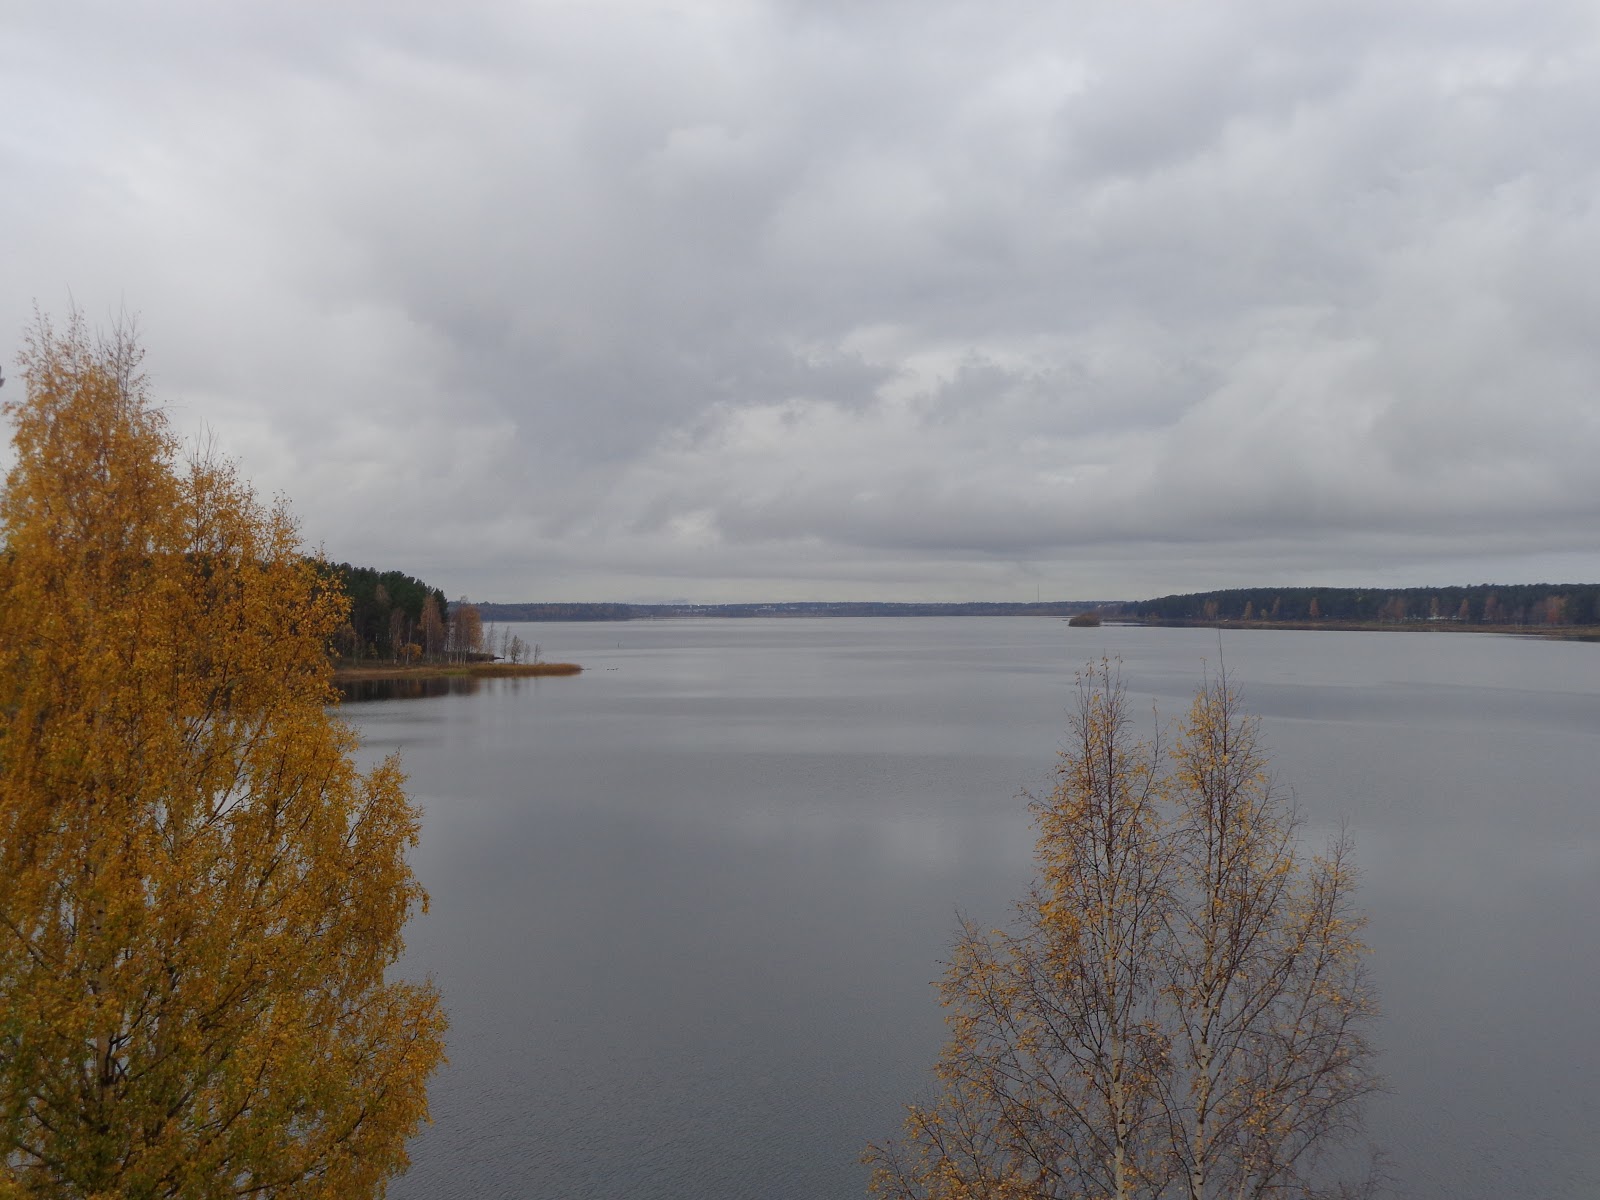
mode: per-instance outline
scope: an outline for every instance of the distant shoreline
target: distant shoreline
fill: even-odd
[[[1509,635],[1561,641],[1600,642],[1600,625],[1492,624],[1463,622],[1454,618],[1389,620],[1176,618],[1142,617],[1120,614],[1108,604],[1098,610],[1100,620],[1094,627],[1127,627],[1369,632],[1440,632]],[[851,617],[975,617],[1020,616],[1054,619],[1071,625],[1070,616],[1089,615],[1094,609],[1071,613],[1038,610],[1032,605],[1015,606],[1035,611],[928,611],[936,606],[904,606],[924,611],[895,612],[888,606],[872,606],[876,611],[840,612],[837,606],[816,605],[808,611],[754,612],[743,606],[699,606],[699,611],[686,610],[642,612],[627,616],[597,616],[526,617],[497,614],[497,620],[582,624],[757,618],[799,620],[824,620]],[[572,674],[582,670],[575,664],[537,664],[538,669],[502,663],[440,664],[414,668],[386,667],[338,668],[337,679],[423,678],[462,675]],[[371,670],[370,676],[342,673]]]
[[[1126,601],[1059,601],[1022,603],[982,602],[805,602],[706,604],[544,603],[512,603],[478,602],[474,605],[485,622],[622,622],[626,621],[739,618],[903,617],[918,616],[1020,616],[1069,617],[1093,609],[1110,610],[1128,605]]]
[[[1600,626],[1558,626],[1540,625],[1470,624],[1451,620],[1363,621],[1354,620],[1286,621],[1254,621],[1218,619],[1204,620],[1112,618],[1104,623],[1152,628],[1183,628],[1320,631],[1462,633],[1517,635],[1545,640],[1600,641]]]
[[[334,666],[333,683],[346,683],[469,677],[474,678],[490,678],[552,676],[568,676],[580,674],[583,669],[580,664],[557,662],[522,663],[488,662],[468,662],[464,663],[432,663],[412,665],[388,664],[343,664]]]
[[[1035,617],[1119,625],[1173,628],[1278,629],[1378,632],[1409,631],[1487,633],[1569,641],[1600,641],[1600,585],[1473,585],[1464,588],[1373,590],[1323,588],[1245,589],[1167,597],[1147,601],[923,602],[787,602],[716,604],[530,603],[514,604],[483,602],[477,606],[486,621],[542,623],[603,623],[764,618],[785,619],[956,617]]]

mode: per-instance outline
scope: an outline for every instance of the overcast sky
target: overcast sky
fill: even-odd
[[[450,593],[495,600],[1134,598],[1227,585],[1600,580],[1600,7],[1590,2],[876,2],[872,0],[273,3],[0,1],[0,351],[9,365],[31,310],[137,313],[157,394],[185,436],[209,430],[263,492],[282,492],[329,557],[411,571]]]

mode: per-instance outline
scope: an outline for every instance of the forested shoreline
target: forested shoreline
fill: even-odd
[[[914,616],[1036,616],[1067,617],[1106,605],[1102,601],[1061,601],[1018,603],[994,602],[861,602],[794,601],[711,604],[640,604],[605,602],[559,602],[479,603],[477,607],[486,621],[618,621],[704,618]]]
[[[1237,623],[1286,626],[1357,625],[1380,628],[1395,625],[1426,625],[1449,628],[1580,630],[1600,626],[1600,584],[1537,583],[1395,588],[1286,587],[1237,588],[1169,595],[1141,601],[970,602],[966,603],[806,602],[706,604],[548,603],[480,603],[476,606],[486,621],[618,621],[711,618],[915,617],[920,616],[1034,616],[1068,618],[1092,613],[1108,620],[1154,624]]]
[[[399,570],[380,571],[343,562],[316,564],[325,578],[342,591],[347,602],[347,618],[330,640],[338,677],[350,679],[377,672],[391,678],[397,670],[413,675],[490,674],[575,674],[582,669],[571,663],[538,663],[538,647],[529,645],[507,628],[485,625],[479,607],[463,599],[451,605],[443,591]]]
[[[448,637],[449,604],[443,591],[399,570],[383,571],[342,562],[326,564],[327,577],[342,590],[349,600],[348,619],[335,634],[334,651],[342,658],[357,661],[369,659],[390,660],[444,654]]]
[[[1291,623],[1428,624],[1497,627],[1582,627],[1600,625],[1600,584],[1560,584],[1538,583],[1403,588],[1399,589],[1306,587],[1278,588],[1244,588],[1171,595],[1118,607],[1115,615],[1148,623],[1202,623],[1221,622]]]

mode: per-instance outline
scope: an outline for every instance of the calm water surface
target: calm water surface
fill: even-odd
[[[414,1169],[391,1190],[395,1197],[860,1197],[862,1145],[896,1132],[903,1102],[923,1095],[943,1030],[931,987],[958,910],[998,924],[1030,878],[1032,840],[1022,790],[1047,790],[1076,666],[1103,653],[1122,656],[1133,692],[1176,717],[1219,648],[1215,632],[1139,629],[1072,630],[1051,619],[921,619],[519,625],[551,657],[584,663],[582,677],[490,682],[463,694],[345,706],[375,756],[400,748],[426,821],[414,865],[432,895],[432,912],[412,925],[405,971],[436,978],[451,1014],[450,1064],[432,1089],[435,1123],[413,1144]],[[1369,1112],[1399,1197],[1600,1197],[1600,648],[1471,634],[1228,632],[1222,647],[1317,843],[1343,819],[1355,835],[1384,1016],[1382,1063],[1390,1090]]]

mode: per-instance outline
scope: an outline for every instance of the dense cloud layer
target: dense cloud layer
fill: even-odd
[[[210,428],[263,488],[291,495],[309,536],[337,558],[405,568],[455,591],[492,599],[998,598],[1135,596],[1221,585],[1600,578],[1600,350],[1600,161],[1589,126],[1600,105],[1600,34],[1592,4],[1292,4],[637,3],[225,5],[12,4],[0,50],[0,212],[6,232],[0,331],[21,330],[32,298],[58,314],[74,299],[95,319],[137,310],[158,388],[185,433]]]

